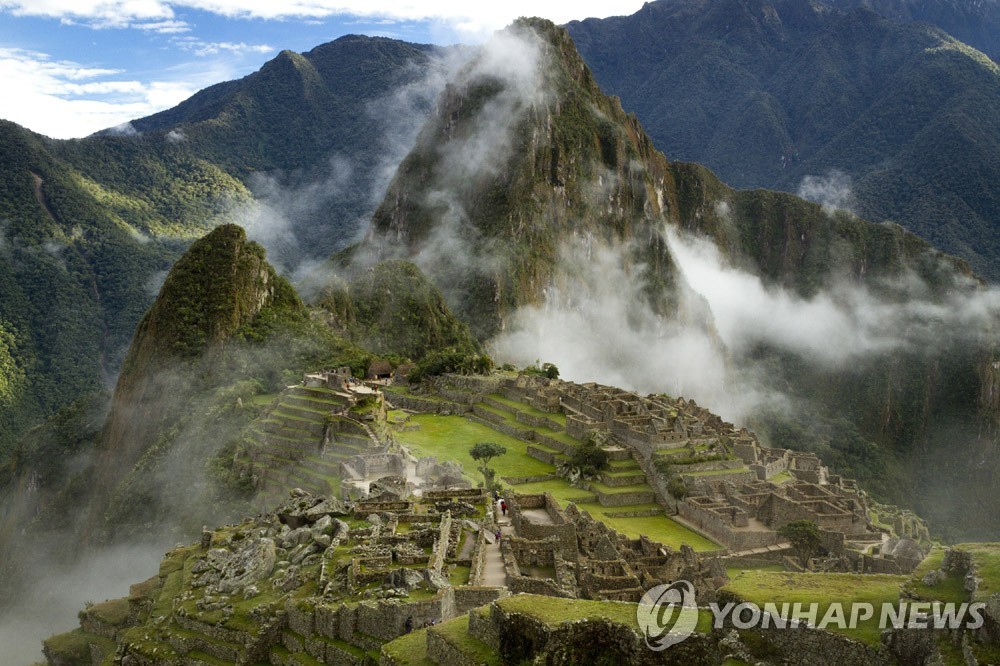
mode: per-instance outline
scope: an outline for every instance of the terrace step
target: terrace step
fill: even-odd
[[[326,414],[310,409],[306,409],[292,404],[288,401],[282,401],[278,408],[272,411],[272,415],[279,415],[285,418],[293,418],[299,420],[312,422],[313,423],[324,424],[326,419]]]

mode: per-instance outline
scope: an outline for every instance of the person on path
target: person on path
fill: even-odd
[[[500,504],[502,512],[502,513],[505,517],[507,513],[507,505],[505,500],[501,500]]]

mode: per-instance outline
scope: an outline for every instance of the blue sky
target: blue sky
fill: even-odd
[[[55,138],[78,137],[171,107],[208,85],[249,74],[284,48],[302,52],[348,33],[386,36],[410,41],[441,44],[478,43],[520,15],[539,15],[561,23],[577,18],[634,13],[643,1],[582,0],[572,3],[549,0],[511,0],[487,3],[452,0],[422,2],[415,0],[101,0],[0,0],[0,117]]]

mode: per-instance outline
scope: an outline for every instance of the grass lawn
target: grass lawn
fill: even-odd
[[[502,599],[496,602],[505,612],[517,612],[541,621],[552,627],[568,622],[585,619],[604,619],[638,630],[636,615],[637,604],[625,602],[568,599],[528,594],[520,594]],[[702,633],[708,633],[711,629],[713,618],[710,611],[700,609],[697,630]]]
[[[882,603],[898,603],[902,585],[908,580],[907,576],[880,574],[810,573],[776,572],[743,570],[724,587],[741,598],[762,607],[764,603],[793,603],[819,603],[818,623],[831,603],[839,602],[848,606],[853,602],[874,604],[876,612],[872,619],[861,623],[854,629],[840,629],[829,626],[830,630],[873,645],[880,645],[879,613]]]
[[[556,479],[512,486],[515,492],[521,494],[551,493],[554,499],[558,500],[562,505],[572,501],[578,503],[582,500],[591,500],[595,497],[592,492],[572,486],[563,478],[554,478]],[[550,466],[549,471],[554,472],[554,468]]]
[[[774,564],[761,567],[755,567],[750,569],[742,567],[727,568],[726,570],[728,578],[734,579],[742,573],[746,571],[763,572],[782,572],[786,571],[785,567],[780,564]]]
[[[394,658],[396,662],[404,666],[422,666],[434,664],[427,656],[426,635],[427,629],[420,629],[399,637],[382,646],[382,652]]]
[[[956,548],[970,552],[977,569],[977,575],[982,579],[972,601],[986,601],[993,593],[1000,592],[1000,543],[971,543],[956,546]]]
[[[578,508],[585,510],[594,518],[601,521],[630,538],[635,539],[642,535],[676,549],[685,544],[700,552],[722,550],[722,546],[678,523],[665,514],[642,517],[621,517],[607,514],[622,511],[637,511],[649,508],[660,508],[654,504],[623,507],[605,507],[595,503],[577,503]]]
[[[498,666],[502,663],[499,655],[485,644],[468,633],[469,616],[466,614],[430,628],[427,630],[443,637],[448,643],[459,650],[464,655],[470,659],[472,663]]]
[[[931,552],[910,575],[910,580],[905,587],[915,597],[924,600],[936,600],[960,603],[966,600],[968,596],[964,589],[964,576],[958,575],[952,575],[931,588],[922,582],[923,576],[935,569],[939,569],[943,560],[945,549],[941,547],[934,547]]]
[[[460,416],[448,416],[417,414],[410,417],[410,424],[419,424],[419,429],[396,432],[396,438],[416,456],[435,456],[440,460],[452,460],[460,463],[474,482],[480,481],[476,468],[477,464],[469,455],[469,450],[475,442],[490,441],[507,447],[508,453],[490,462],[500,477],[508,476],[519,477],[554,473],[554,467],[528,456],[526,443]],[[595,503],[581,503],[581,500],[593,500],[593,493],[572,486],[565,479],[558,478],[549,480],[514,486],[514,491],[521,494],[549,493],[564,506],[570,502],[576,502],[579,507],[586,510],[596,519],[632,538],[638,538],[641,534],[676,549],[686,543],[697,551],[711,551],[721,549],[719,545],[674,521],[665,515],[631,518],[608,516],[608,512],[635,510],[651,508],[656,505],[642,505],[618,507],[603,507]],[[625,492],[632,488],[608,488],[608,492]],[[637,489],[650,490],[645,484]]]
[[[553,467],[526,454],[527,443],[460,416],[446,416],[427,414],[417,414],[410,417],[409,425],[419,425],[418,429],[395,432],[396,439],[417,456],[436,456],[439,461],[450,460],[460,463],[474,483],[482,480],[480,474],[475,471],[478,465],[469,454],[471,447],[479,442],[494,442],[507,448],[507,454],[491,460],[491,466],[496,470],[498,477],[509,476],[520,477],[546,474],[554,472]]]
[[[571,446],[578,446],[581,442],[563,431],[552,430],[546,427],[532,425],[517,420],[513,414],[490,406],[485,403],[478,403],[477,406],[485,410],[502,418],[505,424],[518,429],[531,431],[551,438]]]
[[[489,394],[489,397],[499,403],[503,404],[532,416],[543,417],[565,426],[566,420],[566,415],[561,412],[548,412],[535,408],[528,404],[509,399],[498,393]]]

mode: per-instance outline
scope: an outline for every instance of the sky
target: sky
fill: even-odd
[[[250,74],[283,49],[302,52],[346,34],[363,34],[434,44],[478,43],[519,16],[536,15],[561,23],[575,19],[630,14],[640,9],[643,0],[575,0],[505,0],[501,2],[385,0],[0,0],[0,117],[54,138],[76,138],[169,108],[209,85]]]

